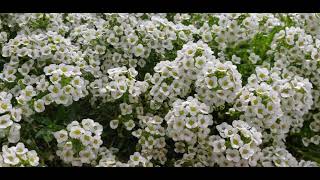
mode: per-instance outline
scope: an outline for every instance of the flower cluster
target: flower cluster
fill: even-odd
[[[189,92],[191,87],[197,79],[200,72],[204,67],[208,61],[215,61],[212,50],[208,46],[208,45],[201,41],[196,42],[198,43],[190,43],[185,44],[181,50],[177,51],[177,57],[172,61],[162,61],[155,66],[154,69],[155,72],[152,77],[148,78],[152,85],[150,92],[150,94],[155,102],[161,103],[168,98],[172,101],[180,97],[185,97]]]
[[[215,126],[219,133],[219,135],[210,136],[210,144],[213,149],[213,161],[220,166],[257,166],[257,163],[260,157],[260,150],[259,146],[262,142],[262,135],[256,128],[249,126],[246,122],[239,120],[234,120],[231,125],[225,123]]]
[[[91,92],[94,97],[104,98],[104,101],[113,101],[122,97],[124,94],[129,93],[131,96],[136,97],[148,90],[148,83],[144,81],[137,81],[135,78],[138,73],[134,68],[119,67],[117,68],[108,69],[107,74],[108,72],[108,76],[105,76],[90,83],[90,94]]]
[[[319,14],[293,13],[286,14],[282,13],[153,13],[30,13],[26,14],[9,13],[0,15],[0,142],[2,149],[0,156],[0,166],[86,166],[109,167],[131,167],[186,166],[191,167],[218,166],[307,167],[319,165],[320,120],[320,41]],[[29,148],[37,151],[28,151],[24,144]]]
[[[25,146],[23,143],[19,142],[14,146],[8,147],[7,145],[3,145],[2,148],[2,152],[0,152],[0,167],[21,167],[38,166],[39,164],[39,158],[36,151],[34,150],[29,151]]]
[[[169,111],[165,118],[168,126],[167,131],[168,136],[175,142],[175,147],[174,151],[177,153],[184,153],[183,158],[175,162],[175,166],[203,166],[208,165],[208,138],[210,131],[209,126],[213,125],[212,115],[209,114],[209,108],[206,104],[202,103],[197,99],[190,96],[184,101],[180,99],[176,100],[173,104],[173,109]]]
[[[236,66],[229,61],[223,63],[219,62],[210,62],[206,63],[202,73],[198,78],[195,84],[197,88],[196,89],[197,94],[198,98],[207,104],[211,106],[220,106],[226,103],[233,103],[234,99],[236,98],[236,94],[239,92],[242,87],[241,74],[237,70]]]
[[[69,124],[66,129],[67,130],[63,129],[54,133],[54,136],[57,141],[59,150],[55,153],[66,163],[70,163],[74,166],[82,166],[82,164],[93,164],[97,163],[96,161],[99,151],[99,149],[102,144],[101,133],[102,135],[103,128],[100,124],[95,122],[91,119],[83,119],[80,124],[78,121],[74,121]]]
[[[313,162],[309,161],[305,161],[303,160],[299,162],[293,157],[291,153],[289,153],[286,149],[280,148],[271,147],[267,147],[262,150],[262,154],[263,154],[260,159],[259,162],[263,167],[317,167],[317,164]]]

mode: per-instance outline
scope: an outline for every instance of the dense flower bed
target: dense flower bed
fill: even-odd
[[[210,166],[308,167],[319,166],[320,160],[320,18],[319,14],[157,14],[114,14],[110,13],[86,14],[56,14],[39,13],[35,14],[0,14],[0,147],[0,167],[15,166],[52,166],[143,167],[172,166],[178,167],[189,166],[197,167]]]

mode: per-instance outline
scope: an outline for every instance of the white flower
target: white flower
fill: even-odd
[[[130,131],[135,127],[135,125],[134,121],[130,119],[130,120],[124,123],[124,125],[125,125],[127,130]]]
[[[132,155],[130,155],[130,159],[133,163],[134,165],[138,165],[142,160],[141,156],[139,152],[136,152]]]
[[[19,143],[16,145],[15,152],[17,155],[22,155],[26,153],[27,151],[28,153],[28,149],[24,147],[26,146],[22,143]]]
[[[249,144],[246,144],[240,148],[239,151],[241,155],[241,157],[245,159],[249,159],[254,153],[254,152],[253,148],[252,150]]]
[[[82,128],[78,126],[74,126],[70,128],[70,131],[69,136],[72,138],[78,139],[84,134],[85,130]]]
[[[0,129],[4,129],[12,125],[13,123],[14,122],[10,119],[10,115],[6,115],[8,114],[0,116]]]
[[[60,84],[56,84],[54,85],[50,85],[48,88],[48,89],[51,93],[51,96],[55,98],[56,97],[60,96],[62,93],[61,85]]]
[[[232,62],[235,64],[240,64],[241,62],[241,58],[236,56],[237,55],[232,55]]]
[[[20,139],[20,133],[21,125],[16,123],[13,123],[10,128],[8,136],[8,142],[13,143],[17,143]]]
[[[82,163],[90,163],[91,159],[94,159],[95,157],[94,153],[90,150],[83,150],[79,152],[80,159]]]
[[[241,161],[240,160],[240,155],[238,150],[234,149],[227,149],[226,152],[226,159],[230,161],[237,162]]]
[[[228,76],[226,76],[218,80],[219,84],[220,85],[222,89],[226,90],[232,87],[233,85],[233,84]]]
[[[134,55],[138,57],[142,56],[144,52],[144,48],[142,44],[138,44],[138,45],[134,47]]]
[[[193,117],[186,118],[186,127],[190,129],[196,128],[198,125],[196,117],[193,116]]]
[[[185,125],[185,121],[183,119],[179,118],[177,119],[175,119],[173,125],[173,129],[177,130],[178,131],[182,131],[183,130]]]
[[[97,135],[92,138],[92,143],[93,147],[98,149],[103,143],[102,139],[101,141],[101,136],[99,135]]]
[[[11,118],[16,122],[20,122],[20,121],[22,117],[22,109],[20,108],[12,108],[10,114],[11,114]]]
[[[207,87],[210,89],[216,88],[218,85],[217,81],[217,77],[213,76],[211,77],[206,77],[205,79]]]
[[[38,100],[34,102],[34,108],[36,112],[43,112],[45,110],[44,101],[42,99],[38,99]]]
[[[70,84],[75,87],[81,87],[79,88],[83,87],[84,83],[83,79],[79,76],[76,76],[71,80]]]
[[[74,152],[71,150],[63,150],[61,154],[62,156],[63,161],[67,162],[71,162],[72,161],[74,157],[72,156],[74,156]]]
[[[4,163],[11,165],[13,165],[13,166],[18,164],[20,161],[18,157],[17,158],[16,154],[12,153],[4,153],[3,155]]]
[[[44,100],[44,104],[47,105],[51,104],[53,102],[53,98],[51,94],[52,93],[45,95],[42,99]]]
[[[264,68],[257,67],[256,70],[257,76],[260,81],[265,81],[269,79],[269,73],[268,69]]]
[[[64,142],[68,140],[68,132],[65,130],[61,130],[59,131],[54,133],[54,137],[55,137],[58,143],[60,143]]]
[[[68,105],[70,102],[71,100],[72,102],[72,96],[70,95],[65,94],[61,94],[55,98],[55,102],[58,104]]]
[[[38,166],[39,164],[39,158],[36,151],[32,150],[33,151],[28,151],[27,154],[28,161],[31,166]]]
[[[12,106],[9,99],[7,100],[3,100],[1,101],[0,99],[0,112],[1,114],[11,110],[12,108]]]
[[[58,84],[60,82],[61,78],[59,74],[56,73],[51,76],[49,77],[51,78],[49,78],[52,83],[54,84]]]
[[[100,124],[96,122],[95,122],[92,127],[91,132],[92,132],[96,135],[101,135],[103,131],[103,126]]]
[[[118,127],[119,123],[119,121],[117,120],[113,120],[111,121],[110,122],[110,128],[112,129],[116,129]]]
[[[81,142],[84,146],[89,146],[87,145],[91,144],[92,140],[92,133],[88,131],[85,131],[80,138]]]
[[[240,147],[242,147],[243,143],[243,141],[242,141],[240,136],[238,134],[234,134],[236,135],[230,137],[230,142],[232,147],[238,149]]]
[[[74,89],[71,85],[67,85],[63,87],[63,92],[67,94],[73,94],[74,93]]]
[[[221,140],[217,140],[213,142],[213,151],[217,153],[222,152],[224,152],[226,150],[225,141],[224,139],[219,139]]]
[[[91,119],[83,119],[81,122],[82,127],[86,130],[89,131],[93,128],[94,124],[94,121]]]
[[[73,71],[73,66],[62,64],[60,64],[59,67],[58,73],[61,74],[66,75],[64,76],[69,77],[74,74]]]
[[[135,45],[138,40],[138,37],[134,34],[132,33],[127,36],[127,40],[130,45]]]

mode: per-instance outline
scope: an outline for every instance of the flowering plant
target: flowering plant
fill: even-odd
[[[134,14],[120,13],[54,13],[14,14],[0,14],[0,167],[17,166],[42,166],[147,167],[169,166],[214,167],[220,166],[245,167],[312,167],[320,165],[320,25],[320,18],[318,14],[277,13],[273,14],[239,13],[222,14],[174,13],[138,13]]]

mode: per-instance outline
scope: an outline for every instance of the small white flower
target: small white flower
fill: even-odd
[[[134,47],[134,55],[138,57],[141,57],[139,56],[143,55],[144,51],[145,51],[143,45],[142,44],[138,44],[138,45]]]
[[[243,143],[243,141],[242,141],[240,136],[238,134],[234,134],[236,135],[230,137],[230,142],[232,147],[238,149],[240,147],[242,147]]]
[[[67,162],[71,162],[73,160],[74,156],[74,152],[71,150],[63,150],[61,154],[62,156],[63,161]]]
[[[60,143],[64,142],[68,140],[68,132],[65,130],[61,130],[59,131],[54,133],[54,136],[58,143]]]
[[[28,161],[31,166],[38,166],[39,164],[39,158],[36,152],[37,151],[31,150],[33,151],[28,151],[27,154]]]
[[[213,142],[213,151],[217,153],[222,152],[224,152],[226,150],[225,141],[224,139],[219,139],[221,140],[217,140]]]
[[[242,158],[247,159],[248,159],[254,154],[254,150],[250,148],[250,145],[248,144],[246,144],[240,148],[239,151],[241,155]]]
[[[132,155],[130,155],[130,159],[133,163],[134,165],[138,165],[142,160],[141,156],[139,152],[136,152]]]
[[[71,127],[69,135],[71,138],[79,139],[84,133],[85,131],[84,129],[78,126],[74,126],[72,127]]]
[[[11,165],[13,165],[13,166],[18,164],[20,161],[18,157],[17,158],[16,154],[10,153],[7,153],[3,154],[4,163]]]
[[[173,123],[173,129],[177,130],[178,131],[182,131],[184,129],[185,125],[185,121],[184,120],[179,118],[180,119],[175,119]]]
[[[102,139],[101,141],[101,136],[99,135],[97,135],[92,138],[92,143],[93,147],[98,149],[103,143]]]
[[[112,129],[116,129],[117,128],[119,124],[119,120],[114,120],[110,121],[110,128]]]
[[[43,112],[45,110],[44,101],[42,99],[38,99],[38,100],[34,102],[34,108],[36,112]]]
[[[10,119],[10,115],[7,114],[5,115],[0,116],[0,129],[4,129],[12,125],[13,123],[14,122]]]
[[[24,147],[26,146],[22,143],[19,143],[17,144],[15,149],[17,150],[15,151],[17,155],[21,155],[26,153],[27,151],[28,153],[28,149]]]
[[[190,129],[196,128],[198,125],[196,117],[193,116],[193,117],[186,118],[186,127]]]
[[[85,146],[89,146],[87,145],[91,144],[92,140],[92,133],[89,131],[84,131],[80,137],[80,139],[81,143]]]
[[[227,160],[235,162],[239,162],[240,160],[240,155],[238,150],[234,149],[227,149],[226,152],[226,156]]]
[[[135,127],[135,124],[133,120],[130,120],[124,123],[124,125],[125,125],[127,130],[130,131]]]
[[[89,131],[93,128],[94,124],[94,121],[91,119],[83,119],[81,122],[82,127],[86,130]]]

